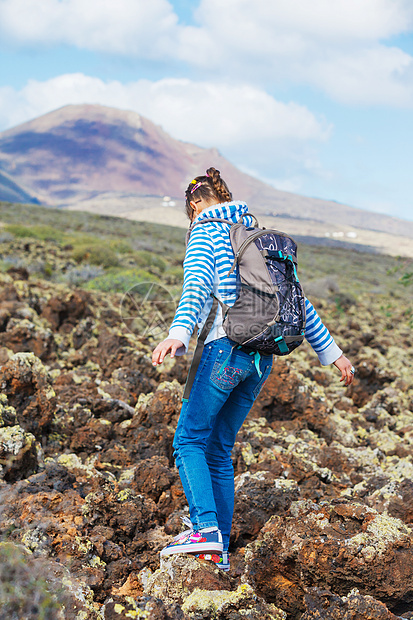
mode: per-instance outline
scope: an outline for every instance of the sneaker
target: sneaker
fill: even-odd
[[[161,550],[160,557],[180,553],[214,552],[220,554],[223,550],[222,536],[219,529],[206,528],[200,531],[190,530],[179,534],[171,543]]]
[[[222,554],[210,554],[208,553],[196,554],[196,558],[203,560],[211,561],[215,563],[216,567],[226,572],[230,570],[229,556],[228,552],[222,552]]]

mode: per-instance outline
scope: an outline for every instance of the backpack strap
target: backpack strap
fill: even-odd
[[[241,215],[237,223],[239,224],[243,224],[243,218],[247,216],[251,216],[255,222],[254,227],[259,228],[259,224],[258,220],[254,214],[248,212]]]
[[[207,318],[198,338],[197,344],[191,364],[188,374],[184,390],[183,399],[184,403],[188,400],[200,362],[204,348],[206,338],[210,332],[215,319],[218,307],[218,300],[214,295],[212,306]]]
[[[257,219],[253,214],[248,212],[241,215],[237,222],[232,222],[232,221],[220,218],[206,218],[199,221],[191,224],[186,234],[186,246],[189,241],[190,235],[194,227],[201,224],[212,222],[219,222],[228,224],[231,226],[243,225],[243,218],[248,216],[252,217],[255,222],[255,227],[259,227],[259,223]]]
[[[210,311],[198,338],[197,344],[188,374],[184,390],[183,399],[184,403],[188,401],[189,397],[200,362],[204,348],[206,339],[213,325],[218,309],[218,304],[220,305],[224,313],[228,310],[228,306],[211,293],[213,300],[212,306]],[[236,224],[232,221],[220,218],[206,218],[191,224],[186,234],[186,245],[188,244],[191,232],[195,226],[210,222],[219,222],[227,224],[231,226],[238,224],[242,224],[243,218],[251,215],[258,227],[258,221],[256,217],[250,213],[247,213],[242,215]]]

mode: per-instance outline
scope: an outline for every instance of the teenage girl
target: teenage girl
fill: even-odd
[[[211,330],[205,342],[205,346],[188,400],[183,403],[173,444],[176,463],[189,506],[190,521],[186,519],[189,529],[178,536],[160,552],[162,556],[178,553],[194,553],[203,558],[211,559],[224,570],[229,570],[228,550],[234,502],[234,475],[231,453],[238,432],[270,372],[272,364],[272,355],[260,355],[259,365],[246,351],[234,348],[234,343],[226,335],[222,326],[222,315],[220,307]],[[226,304],[231,306],[236,300],[236,270],[228,276],[234,257],[229,237],[229,225],[219,222],[208,222],[193,228],[189,240],[184,261],[184,275],[183,292],[168,337],[154,349],[152,360],[154,366],[161,364],[168,353],[172,356],[185,354],[195,325],[201,330],[212,304],[211,291]],[[192,180],[185,193],[187,215],[192,223],[207,218],[220,218],[236,222],[248,211],[247,204],[232,200],[232,195],[217,169],[209,168],[204,176],[199,176]],[[341,372],[341,379],[347,387],[353,382],[354,369],[335,342],[310,302],[306,299],[306,323],[305,336],[323,365],[334,364]],[[243,220],[248,226],[253,220],[247,217]]]

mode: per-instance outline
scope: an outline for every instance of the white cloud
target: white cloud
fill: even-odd
[[[332,57],[315,61],[310,70],[312,83],[317,85],[328,92],[335,99],[345,103],[354,104],[374,104],[378,103],[398,107],[413,105],[413,57],[397,48],[387,48],[383,46],[377,46],[374,48],[362,50],[356,53],[339,53]]]
[[[35,44],[40,45],[66,44],[95,51],[124,54],[140,55],[146,58],[160,58],[168,54],[178,34],[177,17],[168,0],[115,0],[57,0],[0,0],[0,31],[3,39],[26,46]]]
[[[122,55],[143,61],[159,61],[165,67],[171,62],[184,64],[187,70],[195,70],[206,80],[216,83],[218,74],[221,80],[236,80],[262,87],[272,92],[287,84],[309,85],[346,104],[413,106],[413,57],[397,48],[385,45],[385,41],[413,29],[413,3],[409,0],[303,0],[201,0],[195,14],[195,25],[187,26],[179,23],[172,0],[17,0],[0,0],[0,39],[16,45],[38,46],[63,44],[93,51]]]
[[[313,0],[253,0],[201,0],[196,11],[198,28],[178,26],[178,18],[173,8],[173,0],[116,0],[0,0],[0,21],[3,34],[23,44],[38,42],[54,43],[59,42],[96,50],[131,54],[147,52],[149,56],[163,34],[169,39],[186,32],[191,38],[203,31],[210,34],[218,45],[222,42],[246,50],[272,49],[276,52],[302,50],[308,40],[329,41],[335,43],[345,40],[376,41],[405,31],[413,26],[413,7],[410,0]]]
[[[291,84],[308,84],[347,104],[413,106],[413,57],[397,48],[383,45],[384,40],[413,29],[413,4],[407,0],[334,0],[277,0],[273,2],[266,0],[228,0],[224,3],[220,0],[202,0],[197,15],[201,30],[208,33],[208,42],[204,45],[202,39],[196,47],[196,33],[192,30],[183,31],[182,37],[187,39],[186,50],[193,48],[192,62],[198,62],[205,68],[220,63],[220,68],[229,75],[243,75],[244,80],[268,85]]]
[[[246,85],[227,86],[219,83],[205,82],[193,82],[188,79],[164,79],[154,83],[146,79],[124,85],[117,81],[105,82],[100,79],[78,73],[63,75],[43,82],[31,80],[19,92],[9,87],[0,89],[0,121],[3,127],[10,126],[70,103],[95,103],[133,110],[161,125],[176,138],[197,143],[206,146],[217,146],[222,148],[256,142],[261,144],[266,141],[291,140],[304,142],[326,140],[331,128],[323,121],[316,118],[306,107],[293,103],[283,103],[276,100],[261,89]]]
[[[240,46],[273,45],[275,50],[279,47],[277,37],[285,35],[295,36],[297,41],[301,39],[314,38],[318,40],[334,42],[349,40],[374,41],[401,33],[413,26],[413,7],[410,0],[333,0],[280,0],[269,2],[265,0],[228,0],[224,3],[220,0],[201,0],[197,13],[199,23],[220,34],[227,40],[233,41],[238,40]]]

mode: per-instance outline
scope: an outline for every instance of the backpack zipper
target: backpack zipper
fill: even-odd
[[[276,323],[276,317],[274,317],[274,319],[268,323],[267,323],[265,327],[260,333],[253,336],[249,339],[241,344],[243,345],[243,346],[248,344],[250,341],[263,335],[268,328]]]

